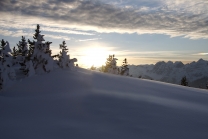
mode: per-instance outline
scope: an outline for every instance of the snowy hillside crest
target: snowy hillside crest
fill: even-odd
[[[23,35],[21,39],[22,40],[17,43],[17,47],[13,47],[13,52],[10,48],[9,42],[4,40],[4,39],[1,40],[0,55],[0,89],[3,89],[8,84],[12,81],[16,80],[18,78],[30,77],[36,74],[48,73],[52,71],[56,68],[66,68],[73,69],[74,67],[74,62],[78,62],[76,58],[70,59],[70,57],[67,53],[66,43],[64,40],[60,46],[60,50],[61,48],[60,54],[59,54],[52,56],[52,51],[50,48],[50,44],[53,43],[49,41],[45,42],[44,35],[41,35],[40,27],[38,23],[36,30],[35,28],[35,33],[33,37],[36,40],[30,41],[28,38],[28,43],[27,43],[25,38]],[[58,60],[54,59],[58,57]]]

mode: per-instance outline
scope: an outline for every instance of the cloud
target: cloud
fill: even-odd
[[[208,55],[208,53],[198,53],[196,54],[192,54],[198,56],[203,56]]]
[[[22,30],[11,31],[9,30],[4,29],[0,29],[0,34],[6,36],[18,37],[25,36],[29,36],[30,34],[25,32]]]
[[[184,57],[184,55],[191,55],[190,52],[173,51],[138,51],[140,52],[136,51],[122,50],[124,51],[116,51],[116,55],[120,57],[131,56],[131,57],[140,58],[147,58],[147,57],[152,58],[159,57],[161,58],[166,57],[164,58],[171,57]]]
[[[91,39],[87,39],[79,40],[80,42],[87,41],[91,41],[100,40],[102,38],[93,38]]]
[[[1,27],[7,27],[27,25],[27,27],[38,23],[50,27],[48,30],[52,31],[54,27],[62,27],[63,29],[53,30],[66,33],[79,33],[87,35],[92,35],[90,34],[79,31],[77,32],[73,30],[92,31],[110,33],[110,32],[125,33],[152,34],[164,34],[172,36],[170,37],[181,36],[193,39],[208,38],[208,4],[207,0],[199,0],[195,1],[189,0],[174,0],[176,1],[168,0],[157,0],[149,1],[139,0],[137,1],[129,0],[120,4],[118,0],[113,4],[104,0],[102,2],[94,0],[93,1],[79,0],[34,0],[29,2],[25,0],[15,1],[17,0],[5,0],[0,2],[1,6],[0,12],[2,20],[0,22]]]
[[[50,27],[45,26],[41,27],[42,29],[42,30],[51,32],[55,32],[69,34],[84,35],[95,35],[93,33],[89,33],[81,31],[74,30],[64,29],[66,28],[54,27]]]
[[[6,36],[17,37],[26,36],[27,37],[31,37],[31,33],[26,32],[22,30],[16,30],[12,31],[4,29],[0,29],[0,34]],[[67,40],[71,40],[71,38],[67,36],[59,35],[44,34],[46,38],[47,37],[55,39]]]
[[[51,38],[56,39],[67,40],[71,40],[71,38],[67,36],[57,35],[45,34],[45,36]]]

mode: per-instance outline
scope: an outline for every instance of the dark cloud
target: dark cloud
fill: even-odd
[[[167,34],[173,36],[185,35],[185,36],[193,38],[208,38],[208,14],[200,11],[193,8],[194,11],[192,13],[191,11],[187,12],[183,10],[177,10],[171,5],[167,5],[158,9],[153,11],[150,9],[144,12],[138,8],[131,8],[133,9],[117,7],[116,5],[106,4],[102,2],[98,1],[70,0],[35,0],[30,2],[21,0],[17,1],[13,0],[6,0],[4,1],[0,1],[1,7],[0,12],[11,12],[14,14],[18,13],[24,15],[28,15],[36,17],[44,17],[56,21],[65,21],[65,23],[82,25],[108,29],[115,32],[119,30],[122,32],[152,33]],[[153,9],[154,2],[157,7],[157,4],[162,2],[159,0],[153,2],[141,0],[140,3]],[[133,4],[133,1],[126,1],[130,4]],[[171,6],[173,10],[166,7]],[[208,5],[208,3],[204,3],[204,5]]]

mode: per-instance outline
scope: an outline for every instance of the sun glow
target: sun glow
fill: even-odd
[[[90,66],[99,67],[105,64],[107,58],[110,53],[111,55],[111,51],[104,47],[91,47],[86,49],[85,49],[82,51],[83,55],[83,56],[80,60],[81,63],[83,63],[83,67],[88,68],[92,67]]]

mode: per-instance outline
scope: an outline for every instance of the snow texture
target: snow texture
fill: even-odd
[[[187,87],[165,83],[149,80],[102,73],[87,70],[76,67],[75,71],[67,69],[56,69],[52,72],[40,75],[33,76],[14,82],[12,86],[0,92],[0,137],[3,139],[67,139],[71,138],[75,139],[90,139],[94,138],[99,139],[174,139],[208,139],[208,91],[206,90]]]

